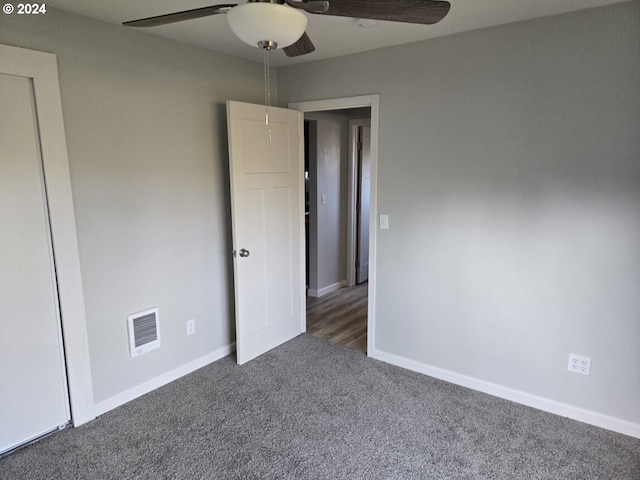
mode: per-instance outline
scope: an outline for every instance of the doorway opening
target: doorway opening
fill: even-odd
[[[375,272],[375,224],[375,182],[377,166],[377,126],[378,122],[377,95],[322,101],[296,103],[289,106],[305,113],[305,211],[307,286],[306,330],[309,334],[365,352],[372,351],[373,339]]]

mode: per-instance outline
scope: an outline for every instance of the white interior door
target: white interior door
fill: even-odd
[[[370,206],[371,172],[371,125],[359,126],[359,140],[360,144],[359,149],[360,153],[359,158],[357,212],[358,212],[357,231],[357,240],[356,281],[357,285],[368,280],[369,268],[369,238]]]
[[[227,105],[231,186],[232,226],[233,234],[237,362],[242,364],[304,332],[304,296],[305,288],[304,265],[304,181],[302,169],[303,147],[303,118],[301,113],[293,110],[270,107],[270,126],[265,124],[265,106],[229,101]]]
[[[39,140],[32,84],[29,78],[0,74],[0,377],[0,453],[6,451],[56,429],[70,420],[69,399],[67,390],[57,292]]]

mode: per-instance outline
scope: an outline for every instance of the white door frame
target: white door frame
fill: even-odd
[[[369,266],[368,295],[367,349],[367,354],[370,355],[375,349],[375,316],[376,282],[377,206],[377,187],[378,153],[379,109],[379,94],[320,100],[310,101],[292,102],[288,104],[288,108],[298,110],[305,113],[310,112],[338,110],[366,107],[370,107],[371,111],[371,182],[369,251],[370,259]],[[304,162],[304,158],[301,158],[300,162]]]
[[[56,56],[52,54],[4,45],[0,45],[0,73],[25,77],[32,79],[36,99],[42,157],[49,210],[51,233],[54,250],[65,354],[72,421],[74,426],[79,426],[95,418],[83,290],[81,277],[78,245],[62,110]]]
[[[346,278],[347,286],[351,287],[356,285],[356,244],[358,240],[357,235],[357,214],[355,216],[357,200],[358,183],[359,177],[357,166],[358,158],[358,146],[359,140],[357,132],[360,126],[371,126],[371,119],[355,119],[349,121],[349,155],[348,178],[347,213],[347,248],[346,257],[347,261],[346,272]]]

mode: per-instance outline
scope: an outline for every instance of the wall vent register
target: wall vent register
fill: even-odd
[[[159,312],[158,308],[152,308],[136,313],[127,316],[128,324],[130,352],[131,357],[135,357],[160,347],[159,318]]]

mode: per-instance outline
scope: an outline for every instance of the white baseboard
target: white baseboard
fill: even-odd
[[[206,355],[157,377],[98,403],[94,404],[94,413],[96,417],[116,408],[126,403],[182,377],[222,358],[231,354],[235,349],[235,342],[216,351]]]
[[[308,291],[308,296],[313,297],[321,297],[328,294],[340,289],[346,285],[346,280],[343,280],[322,288],[318,290],[310,289]]]
[[[638,424],[559,402],[524,392],[470,377],[375,349],[367,355],[375,359],[452,383],[541,410],[630,436],[640,439],[640,424]]]

